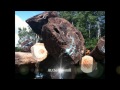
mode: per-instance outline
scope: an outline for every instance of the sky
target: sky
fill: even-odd
[[[17,45],[19,38],[18,33],[18,29],[19,27],[23,28],[21,27],[26,27],[28,31],[28,24],[24,21],[27,20],[27,19],[32,17],[43,12],[45,11],[15,11],[15,46]]]
[[[21,19],[25,21],[26,20],[31,17],[41,13],[45,11],[15,11],[15,15],[19,16]]]

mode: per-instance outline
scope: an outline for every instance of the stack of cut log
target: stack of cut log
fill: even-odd
[[[42,42],[43,42],[48,53],[48,56],[45,54],[42,55],[46,55],[47,57],[44,58],[44,61],[41,61],[41,68],[45,69],[47,73],[48,68],[53,67],[54,67],[61,62],[62,59],[62,65],[70,66],[79,63],[81,64],[81,63],[82,58],[85,53],[85,47],[84,43],[85,43],[82,33],[78,30],[68,21],[63,18],[60,18],[57,13],[56,11],[48,11],[30,18],[27,20],[25,21],[29,24],[33,31],[41,37],[42,37]],[[95,61],[97,61],[104,60],[105,56],[105,36],[98,41],[98,42],[96,46],[93,51],[90,52],[86,55],[88,55],[92,56]],[[31,64],[31,63],[35,64],[37,61],[33,57],[31,53],[19,52],[15,52],[15,64],[18,66],[26,64]],[[33,53],[33,51],[35,50],[31,49]],[[40,51],[41,53],[45,51]],[[36,56],[40,56],[43,54],[39,55]]]

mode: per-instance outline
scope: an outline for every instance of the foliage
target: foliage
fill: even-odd
[[[30,40],[30,42],[35,43],[36,39],[36,35],[30,27],[28,27],[28,31],[25,27],[21,28],[18,28],[18,34],[19,38],[18,43],[16,48],[15,46],[15,51],[22,51],[22,48],[24,48],[20,45],[27,40]]]
[[[17,47],[15,47],[15,52],[17,52],[21,51],[21,48]]]
[[[29,26],[29,31],[27,31],[27,29],[23,27],[24,28],[17,28],[19,29],[18,34],[19,38],[18,45],[21,45],[24,41],[29,40],[33,41],[33,43],[36,39],[36,34],[32,31],[30,27]]]
[[[86,39],[86,40],[85,44],[87,49],[92,50],[93,50],[93,49],[96,45],[98,41],[99,40],[95,38],[89,39],[90,38]]]

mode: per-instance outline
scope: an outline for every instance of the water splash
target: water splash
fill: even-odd
[[[69,55],[73,55],[71,54],[75,53],[76,47],[74,44],[75,42],[74,38],[71,36],[70,35],[71,43],[70,42],[69,47],[65,49],[65,52],[62,52],[59,56],[60,63],[60,67],[58,68],[63,68],[62,63],[63,54],[66,53]],[[57,72],[59,73],[59,79],[63,79],[63,76],[64,72],[62,73]]]
[[[61,53],[59,56],[60,62],[60,64],[59,71],[62,67],[62,62],[63,54],[65,53]],[[59,75],[59,79],[63,79],[62,74],[62,73],[58,71]]]
[[[35,79],[42,79],[44,75],[41,73],[39,73],[39,63],[41,62],[37,62],[35,66],[36,66],[35,75]]]
[[[69,46],[65,51],[65,53],[70,54],[68,55],[73,55],[71,54],[75,53],[76,46],[74,45],[75,41],[73,37],[70,37],[71,41],[72,40],[70,45]]]
[[[105,46],[103,45],[101,49],[102,52],[105,53]]]
[[[44,75],[41,73],[37,73],[35,77],[37,79],[42,79]]]

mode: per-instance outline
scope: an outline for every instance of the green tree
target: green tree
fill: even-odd
[[[17,52],[21,51],[21,48],[19,47],[15,47],[15,52]]]
[[[31,40],[33,42],[37,41],[36,40],[36,35],[30,27],[29,28],[28,32],[27,30],[24,26],[23,28],[18,28],[19,31],[18,32],[19,39],[18,42],[18,46],[21,46],[22,43],[27,40]]]

